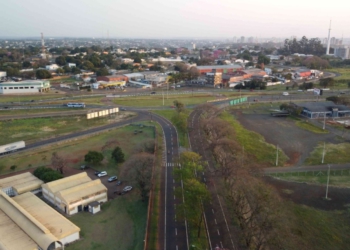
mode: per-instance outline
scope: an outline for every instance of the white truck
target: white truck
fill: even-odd
[[[6,154],[17,150],[20,149],[25,148],[25,142],[23,141],[20,141],[16,142],[0,146],[0,155]]]

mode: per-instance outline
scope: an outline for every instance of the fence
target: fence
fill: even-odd
[[[324,170],[320,171],[316,170],[314,171],[299,171],[289,172],[277,173],[279,172],[273,173],[265,173],[265,176],[282,177],[296,177],[300,176],[300,177],[304,176],[313,177],[327,176],[328,174],[328,170]],[[330,176],[350,176],[350,169],[346,169],[334,170],[331,169],[330,172]]]
[[[247,97],[242,97],[242,98],[232,100],[231,99],[229,103],[232,107],[232,105],[236,105],[247,101]]]

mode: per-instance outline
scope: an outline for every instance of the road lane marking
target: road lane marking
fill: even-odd
[[[217,224],[217,220],[215,219],[214,218],[215,224]]]
[[[215,214],[213,209],[212,208],[212,213]]]
[[[218,229],[217,230],[218,235],[220,235],[220,233]]]
[[[177,235],[177,228],[175,228],[175,235]]]

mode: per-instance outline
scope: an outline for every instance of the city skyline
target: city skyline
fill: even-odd
[[[0,37],[39,37],[42,31],[46,37],[79,37],[114,38],[175,39],[179,38],[208,39],[222,38],[226,39],[240,36],[264,38],[268,37],[285,38],[293,36],[301,37],[305,34],[308,38],[315,37],[324,38],[328,35],[329,20],[332,19],[332,28],[331,37],[350,37],[349,32],[341,27],[350,26],[350,21],[347,17],[347,8],[350,4],[335,0],[332,5],[322,4],[318,1],[305,1],[297,0],[292,3],[284,3],[274,0],[269,0],[262,2],[255,0],[240,2],[225,0],[218,1],[208,0],[178,0],[175,4],[157,0],[150,2],[135,0],[131,2],[104,0],[98,2],[77,0],[73,2],[68,0],[46,3],[42,0],[37,1],[31,0],[27,1],[15,0],[2,3],[2,7],[7,10],[2,13],[2,21],[0,25]]]

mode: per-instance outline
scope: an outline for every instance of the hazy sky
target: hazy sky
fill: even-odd
[[[273,37],[285,37],[305,35],[309,38],[314,37],[327,37],[329,24],[329,20],[332,19],[332,36],[341,37],[350,37],[350,20],[349,16],[350,0],[340,0],[327,1],[319,0],[183,0],[61,0],[57,1],[41,0],[0,0],[1,11],[0,22],[0,37],[24,36],[39,37],[42,31],[46,37],[106,37],[109,29],[109,37],[126,38],[143,38],[210,37],[231,38],[235,36]]]

